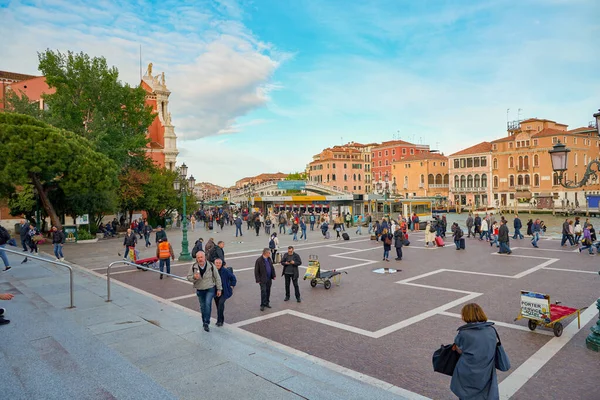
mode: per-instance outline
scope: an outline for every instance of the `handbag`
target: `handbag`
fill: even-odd
[[[510,370],[511,366],[510,361],[503,347],[498,333],[494,327],[493,328],[496,334],[498,341],[496,344],[495,357],[495,367],[499,370],[505,372]]]
[[[447,345],[441,345],[441,347],[433,353],[432,362],[434,371],[447,375],[452,376],[461,354],[451,349],[455,344],[449,344]]]

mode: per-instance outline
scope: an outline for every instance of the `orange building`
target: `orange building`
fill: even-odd
[[[313,157],[313,161],[308,164],[308,179],[315,182],[337,189],[351,192],[357,194],[369,193],[372,188],[371,179],[371,149],[375,144],[366,145],[352,142],[345,145],[328,148]]]
[[[392,163],[392,171],[390,177],[390,181],[397,183],[397,194],[402,195],[403,198],[418,197],[432,197],[434,196],[447,197],[449,188],[449,174],[448,157],[438,153],[425,152],[406,156],[401,160]]]
[[[31,100],[39,103],[40,109],[44,109],[44,102],[42,98],[42,94],[51,94],[55,92],[55,88],[49,88],[46,82],[45,77],[41,76],[35,76],[4,71],[0,71],[0,109],[7,109],[6,98],[8,91],[13,91],[18,94],[23,93]]]
[[[588,185],[584,188],[567,189],[559,184],[557,174],[553,172],[549,152],[558,141],[567,145],[571,151],[568,161],[568,169],[564,176],[565,180],[578,181],[583,178],[587,165],[591,160],[599,158],[599,140],[596,129],[592,127],[586,127],[569,130],[567,125],[544,119],[533,118],[509,124],[508,129],[508,136],[492,142],[492,167],[493,177],[492,184],[495,206],[513,206],[518,202],[523,203],[538,199],[553,198],[555,207],[578,207],[585,208],[586,201],[585,194],[600,191],[600,183]],[[545,208],[552,207],[551,203],[543,205]]]
[[[469,207],[473,206],[477,207],[491,205],[490,201],[492,198],[492,187],[491,183],[492,171],[491,152],[492,144],[488,142],[482,142],[460,151],[449,156],[450,194],[450,200],[455,204]]]
[[[394,140],[381,143],[381,144],[372,148],[372,179],[374,183],[383,182],[386,172],[390,177],[392,174],[392,164],[409,156],[425,153],[429,153],[430,150],[428,145],[419,145],[400,140]]]

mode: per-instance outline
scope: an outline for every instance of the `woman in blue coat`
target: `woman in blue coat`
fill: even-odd
[[[236,286],[237,280],[235,276],[231,270],[222,266],[222,260],[218,257],[214,262],[215,267],[216,267],[220,276],[223,288],[221,296],[214,298],[217,310],[217,321],[216,326],[219,327],[223,326],[224,320],[224,305],[227,299],[231,297],[233,293],[233,287]]]
[[[384,250],[383,257],[383,261],[385,261],[389,262],[389,255],[391,248],[393,242],[394,236],[388,232],[387,228],[386,227],[383,231],[381,238],[383,245]]]
[[[495,363],[495,359],[497,338],[493,322],[487,322],[487,317],[481,307],[473,302],[464,306],[461,312],[462,318],[466,325],[461,326],[455,339],[453,349],[461,354],[453,374],[450,389],[460,400],[494,400],[499,399],[499,394]]]

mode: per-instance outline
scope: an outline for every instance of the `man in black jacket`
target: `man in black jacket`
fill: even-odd
[[[20,232],[20,241],[23,248],[23,251],[27,252],[28,250],[26,243],[28,235],[28,233],[30,229],[30,224],[24,219],[23,219],[19,222],[21,222]]]
[[[260,310],[263,312],[265,308],[271,308],[270,303],[270,294],[272,282],[276,277],[276,273],[271,257],[271,252],[269,248],[264,248],[260,257],[256,261],[254,270],[256,283],[260,284],[261,294],[261,301]]]
[[[281,263],[283,267],[283,272],[282,272],[285,277],[285,284],[286,296],[284,301],[288,301],[290,297],[290,281],[292,281],[294,286],[295,294],[297,302],[301,302],[300,292],[298,282],[299,275],[299,271],[298,267],[300,266],[302,262],[300,256],[294,252],[294,248],[290,245],[286,254],[282,258]]]
[[[506,225],[506,220],[502,220],[500,224],[500,226],[498,234],[498,241],[500,246],[500,250],[499,253],[502,254],[511,254],[512,252],[509,246],[509,231],[507,226]]]

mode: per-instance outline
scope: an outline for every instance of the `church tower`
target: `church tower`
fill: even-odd
[[[150,63],[147,70],[142,79],[141,86],[147,91],[146,104],[151,106],[153,111],[157,114],[154,121],[148,129],[148,137],[150,141],[147,151],[150,158],[158,165],[173,170],[176,165],[176,159],[178,154],[177,143],[177,137],[174,131],[169,110],[169,97],[171,93],[166,86],[165,73],[154,76],[152,74],[152,63]]]

